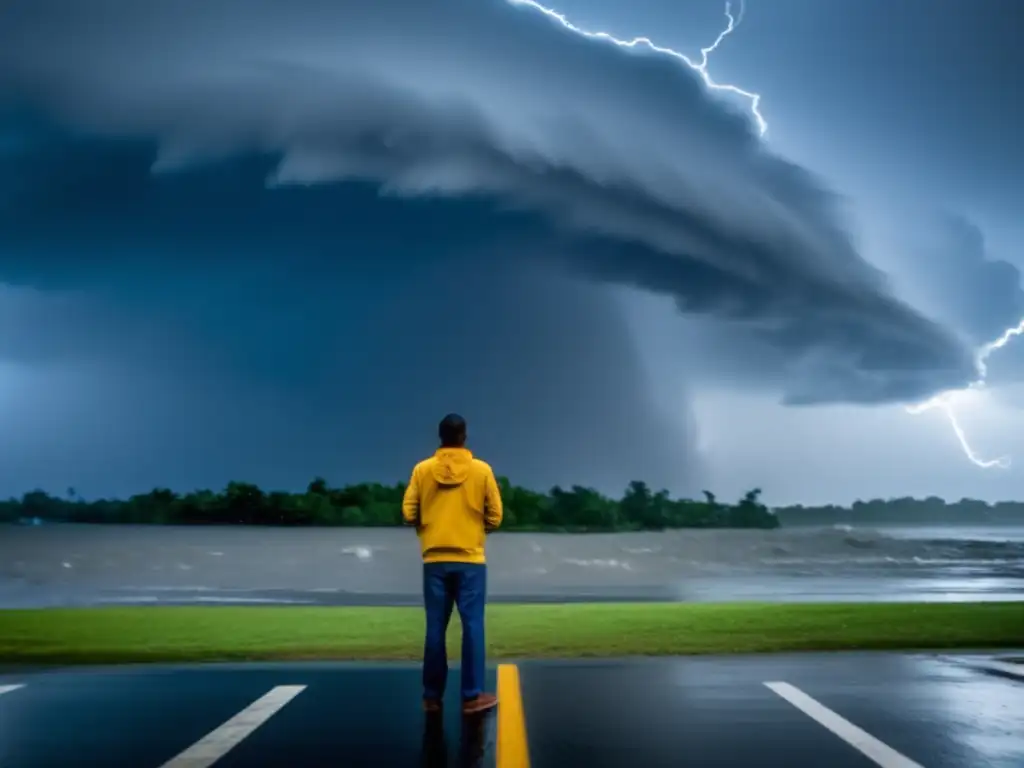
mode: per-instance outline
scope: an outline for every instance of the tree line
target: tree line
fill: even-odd
[[[850,524],[863,525],[1014,525],[1024,525],[1024,502],[1007,501],[992,503],[974,499],[965,498],[949,503],[942,498],[932,496],[922,499],[908,497],[857,501],[848,507],[834,505],[812,506],[795,505],[773,509],[785,526]]]
[[[38,521],[100,523],[382,527],[402,525],[401,505],[405,485],[369,483],[333,488],[322,478],[315,478],[302,493],[263,490],[251,483],[231,482],[220,492],[205,490],[179,494],[165,488],[123,499],[82,500],[71,488],[64,498],[39,490],[0,503],[0,522],[33,522]],[[613,499],[586,487],[554,488],[544,494],[511,484],[506,478],[499,478],[505,510],[502,530],[597,531],[656,530],[674,528],[776,528],[780,521],[760,500],[760,489],[751,490],[734,504],[723,503],[706,491],[703,500],[671,499],[667,491],[652,491],[644,482],[632,482],[620,499]]]

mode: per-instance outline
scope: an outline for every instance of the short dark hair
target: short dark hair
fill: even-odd
[[[466,438],[467,426],[464,418],[456,414],[452,413],[445,416],[441,421],[438,428],[438,433],[442,446],[449,447],[458,447],[463,445]]]

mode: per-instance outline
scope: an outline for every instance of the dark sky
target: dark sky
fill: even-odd
[[[749,0],[739,27],[710,58],[710,75],[759,93],[769,132],[761,137],[745,100],[709,91],[696,73],[671,56],[584,38],[530,7],[497,0],[347,2],[246,0],[36,0],[8,5],[0,30],[0,355],[7,440],[0,454],[0,495],[72,486],[85,496],[121,495],[163,485],[184,489],[246,478],[269,487],[300,487],[316,473],[336,482],[404,479],[412,462],[432,449],[437,419],[451,409],[469,418],[473,447],[515,481],[536,487],[580,483],[617,493],[633,477],[686,494],[708,487],[730,496],[758,484],[776,501],[935,493],[995,498],[1024,492],[1017,469],[982,469],[966,459],[941,411],[911,417],[903,406],[975,380],[974,349],[1024,316],[1019,267],[1024,156],[1017,146],[1024,62],[1015,41],[1024,25],[1021,6],[998,0]],[[697,59],[725,22],[720,4],[567,0],[556,8],[579,27],[653,39]],[[981,455],[1012,453],[1019,441],[1023,355],[1009,347],[991,361],[990,390],[967,395],[957,409]]]

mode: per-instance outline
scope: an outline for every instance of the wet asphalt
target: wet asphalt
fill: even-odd
[[[725,766],[939,768],[1024,767],[1024,679],[989,674],[954,659],[927,654],[829,653],[591,661],[525,661],[518,663],[529,756],[533,768],[561,766]],[[441,718],[427,718],[420,710],[419,668],[412,664],[376,665],[319,662],[52,669],[0,668],[0,767],[17,768],[84,766],[159,768],[290,766],[495,766],[496,716],[464,720],[458,710],[458,671],[453,669],[447,709]]]

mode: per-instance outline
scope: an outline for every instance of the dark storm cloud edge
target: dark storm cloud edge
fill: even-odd
[[[682,310],[730,319],[788,356],[787,400],[795,403],[906,400],[965,383],[972,375],[970,351],[952,335],[890,294],[881,275],[860,257],[834,212],[834,197],[802,169],[766,153],[743,118],[712,101],[695,76],[676,63],[576,38],[537,14],[494,1],[335,3],[307,0],[278,4],[231,0],[156,0],[152,2],[35,0],[9,9],[0,30],[0,87],[4,96],[43,108],[72,129],[157,141],[161,149],[153,170],[167,173],[251,152],[280,156],[271,185],[306,185],[358,180],[375,182],[388,196],[493,197],[513,208],[543,213],[560,228],[560,236],[540,227],[530,253],[555,254],[593,276],[673,296]],[[8,197],[7,216],[30,220],[31,193]]]

